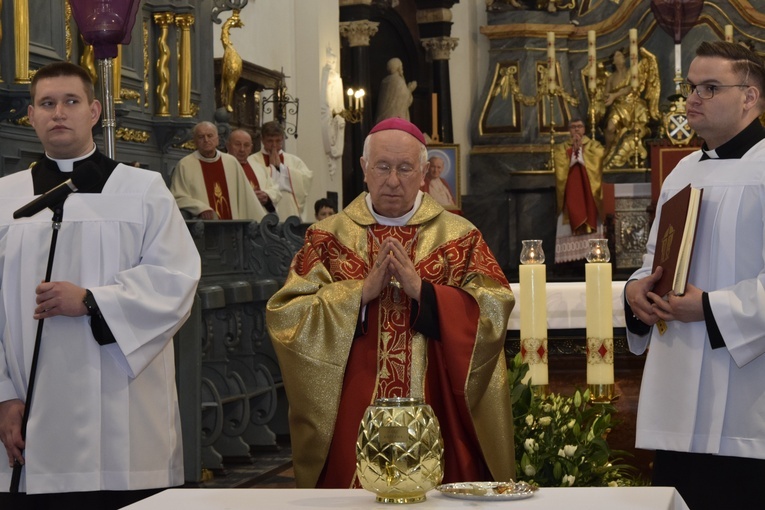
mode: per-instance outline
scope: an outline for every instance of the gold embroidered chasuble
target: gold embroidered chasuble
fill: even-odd
[[[515,476],[512,418],[504,352],[506,325],[514,300],[507,282],[479,232],[467,220],[447,212],[427,194],[406,227],[379,226],[366,206],[364,193],[339,214],[308,228],[305,245],[294,259],[285,285],[267,304],[267,323],[281,366],[290,409],[290,427],[297,486],[316,487],[326,465],[338,456],[329,450],[342,451],[343,478],[355,461],[350,443],[338,449],[337,430],[357,431],[360,418],[354,417],[376,398],[396,396],[422,396],[434,406],[445,433],[446,448],[450,448],[448,438],[463,430],[472,437],[481,456],[494,479],[505,480]],[[410,328],[411,299],[392,282],[366,309],[368,329],[362,336],[354,337],[359,319],[363,281],[375,261],[380,243],[387,236],[396,236],[407,250],[422,278],[433,284],[438,302],[441,340],[430,339]],[[472,453],[463,451],[470,440],[451,445],[457,457]],[[344,423],[348,416],[354,416],[353,423]],[[345,487],[354,483],[348,476]],[[464,313],[472,308],[475,314]]]

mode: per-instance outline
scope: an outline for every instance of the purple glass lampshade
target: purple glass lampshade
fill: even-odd
[[[73,15],[76,23],[85,41],[94,47],[94,55],[96,59],[115,58],[118,53],[117,45],[122,44],[129,44],[138,9],[140,5],[140,0],[70,0]]]
[[[675,44],[680,44],[683,38],[695,25],[702,11],[704,4],[703,0],[651,0],[650,7],[660,27],[669,35],[673,37]]]

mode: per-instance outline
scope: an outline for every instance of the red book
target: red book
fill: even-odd
[[[664,203],[661,209],[660,218],[652,271],[655,271],[658,266],[662,266],[664,270],[661,279],[654,285],[653,292],[661,296],[666,295],[672,289],[676,295],[684,294],[691,261],[703,190],[699,188],[692,188],[689,184]]]

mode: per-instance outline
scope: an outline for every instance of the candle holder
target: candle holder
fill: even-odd
[[[546,269],[544,265],[545,255],[542,246],[542,240],[523,240],[520,258],[521,265],[519,269],[521,329],[520,330],[520,347],[523,360],[530,368],[522,383],[530,382],[532,394],[544,398],[548,393],[548,348],[546,302]]]
[[[610,256],[607,239],[590,239],[589,250],[586,256],[586,319],[587,331],[586,335],[587,379],[591,402],[599,404],[611,403],[614,398],[614,349],[613,326],[612,283]]]
[[[346,93],[348,97],[348,108],[340,111],[333,111],[333,115],[340,115],[346,122],[354,124],[362,122],[364,111],[364,98],[366,94],[364,88],[356,90],[349,88]]]
[[[589,239],[588,244],[589,252],[585,255],[587,262],[594,263],[606,263],[610,261],[610,251],[608,247],[608,239]]]
[[[542,246],[543,240],[522,240],[522,249],[520,255],[520,261],[522,265],[533,264],[544,264],[545,260],[545,255]]]

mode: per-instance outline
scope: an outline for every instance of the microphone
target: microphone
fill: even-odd
[[[102,177],[102,172],[94,162],[88,161],[79,166],[72,173],[71,178],[41,195],[17,210],[13,214],[14,219],[33,216],[44,209],[49,207],[52,208],[64,201],[70,193],[81,191],[87,191],[97,185],[100,181]]]

